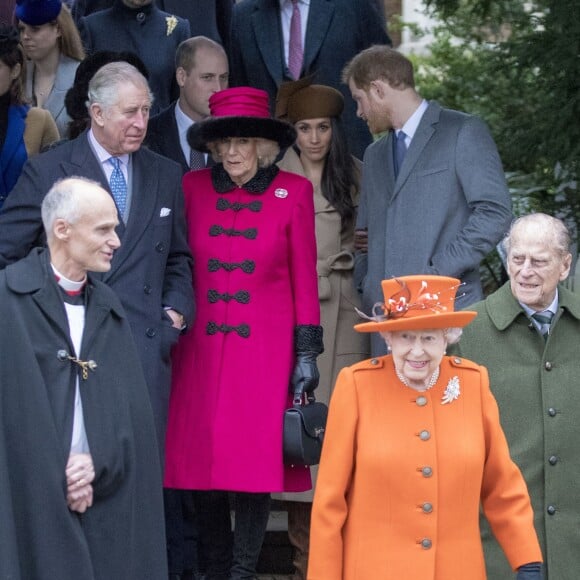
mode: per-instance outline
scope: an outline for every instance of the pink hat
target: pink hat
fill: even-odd
[[[294,127],[287,122],[271,118],[269,107],[269,98],[266,91],[250,87],[235,87],[214,93],[209,99],[209,103],[211,116],[204,120],[194,124],[188,131],[188,142],[191,147],[200,151],[208,151],[207,144],[224,138],[235,137],[264,138],[277,142],[281,149],[285,149],[295,141],[296,135]]]

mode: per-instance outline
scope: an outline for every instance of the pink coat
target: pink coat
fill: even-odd
[[[282,417],[289,402],[288,389],[294,363],[293,334],[296,324],[319,324],[313,196],[311,183],[303,177],[280,171],[262,193],[252,193],[238,187],[225,193],[217,193],[212,184],[211,169],[187,173],[183,180],[190,245],[194,259],[194,288],[197,310],[194,327],[181,338],[174,352],[172,388],[166,444],[165,486],[172,488],[258,492],[303,491],[311,488],[308,469],[285,468],[282,459]]]

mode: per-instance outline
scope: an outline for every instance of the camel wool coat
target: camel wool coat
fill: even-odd
[[[533,514],[525,483],[519,470],[510,458],[505,437],[500,426],[497,405],[490,391],[486,369],[459,357],[443,357],[439,380],[430,390],[420,393],[405,386],[397,379],[392,356],[364,361],[341,372],[332,398],[313,509],[308,580],[470,580],[484,580],[486,576],[479,527],[480,503],[514,570],[527,562],[541,561],[541,552],[533,524]],[[443,395],[451,381],[459,383],[459,397],[443,405]]]

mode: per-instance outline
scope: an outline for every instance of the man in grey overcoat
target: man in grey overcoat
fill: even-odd
[[[509,281],[485,300],[469,307],[479,314],[470,326],[464,329],[462,339],[456,348],[458,353],[488,368],[491,388],[499,406],[501,422],[514,460],[521,469],[528,486],[534,511],[535,523],[549,580],[574,580],[580,569],[580,485],[580,456],[577,443],[580,437],[580,388],[580,297],[559,284],[567,278],[571,268],[570,236],[565,225],[558,219],[539,213],[522,217],[515,221],[506,242]],[[488,579],[505,580],[513,578],[513,573],[487,525],[481,522]]]
[[[508,229],[511,218],[511,202],[497,148],[485,124],[478,117],[442,108],[437,102],[426,102],[414,89],[413,65],[405,56],[385,46],[374,46],[358,54],[345,68],[343,76],[357,104],[357,115],[366,121],[372,134],[388,132],[368,148],[364,157],[362,191],[357,223],[355,282],[362,293],[364,310],[369,315],[375,303],[382,302],[381,280],[397,276],[416,274],[436,274],[460,278],[463,284],[458,293],[458,307],[464,307],[483,298],[479,269],[480,262],[495,246]],[[373,355],[385,354],[385,342],[377,337],[372,342]]]

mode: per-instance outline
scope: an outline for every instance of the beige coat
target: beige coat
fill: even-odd
[[[361,309],[359,297],[354,287],[353,278],[354,258],[353,254],[354,232],[354,222],[347,230],[343,230],[339,213],[324,197],[319,186],[314,188],[315,222],[317,254],[318,288],[321,312],[321,322],[324,333],[324,353],[318,357],[317,361],[320,374],[320,383],[315,392],[317,400],[328,404],[339,372],[343,368],[354,364],[370,356],[370,344],[368,335],[355,332],[352,326],[361,321],[355,311],[355,306]],[[281,168],[304,176],[304,170],[298,156],[293,149],[289,149],[279,164]],[[283,500],[312,501],[313,491],[299,494],[283,494]],[[358,204],[358,191],[353,196],[355,208]],[[311,470],[314,484],[316,477],[317,467]]]
[[[55,142],[59,140],[59,133],[56,124],[49,111],[36,107],[31,107],[27,114],[23,139],[28,156],[36,155]]]

